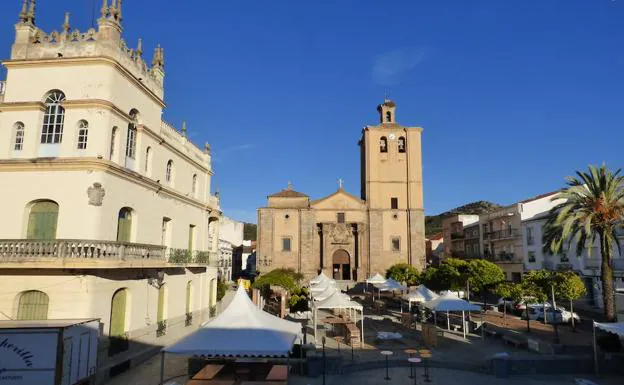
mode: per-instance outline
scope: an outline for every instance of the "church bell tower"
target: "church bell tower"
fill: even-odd
[[[364,127],[360,141],[361,153],[361,196],[368,204],[371,236],[370,246],[372,260],[377,255],[380,259],[409,263],[419,268],[424,268],[424,222],[422,176],[421,138],[423,129],[419,127],[406,127],[397,123],[396,114],[396,104],[391,100],[387,99],[377,107],[379,124]],[[375,261],[370,260],[374,270]]]

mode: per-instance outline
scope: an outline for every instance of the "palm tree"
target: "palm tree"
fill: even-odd
[[[619,175],[621,170],[609,171],[604,164],[599,168],[589,165],[589,172],[576,172],[577,176],[566,178],[568,187],[559,192],[552,200],[563,200],[551,209],[545,228],[544,239],[544,251],[556,254],[562,253],[564,243],[575,244],[577,257],[581,255],[586,248],[590,255],[594,244],[598,238],[601,255],[601,273],[604,313],[608,321],[615,321],[613,270],[613,259],[612,252],[616,249],[620,252],[620,244],[616,234],[617,228],[622,226],[624,215],[624,176]]]

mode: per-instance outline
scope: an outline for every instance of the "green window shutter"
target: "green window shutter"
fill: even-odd
[[[27,239],[34,239],[49,240],[56,239],[56,235],[58,215],[58,206],[55,202],[46,201],[42,202],[38,202],[33,205],[30,211],[27,232]]]
[[[109,336],[114,337],[123,336],[125,332],[126,307],[127,293],[127,289],[123,289],[116,292],[113,297],[111,306],[111,310],[110,329]]]
[[[48,316],[49,299],[48,295],[40,291],[28,291],[21,294],[20,297],[18,307],[17,320],[46,320]]]
[[[118,224],[117,241],[122,242],[130,242],[131,238],[132,219],[131,212],[127,209],[122,209],[119,214],[118,220]]]
[[[159,289],[158,296],[158,301],[157,318],[157,322],[161,322],[165,319],[164,318],[165,292],[165,286],[161,286]]]

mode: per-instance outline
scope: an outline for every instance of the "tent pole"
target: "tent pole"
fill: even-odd
[[[364,341],[364,315],[363,311],[364,307],[362,305],[361,316],[361,349],[363,349]]]
[[[465,315],[465,311],[462,311],[462,322],[463,338],[466,339],[466,328]]]
[[[447,318],[447,330],[450,331],[450,324],[449,311],[446,312]]]
[[[313,317],[314,333],[314,337],[315,345],[317,342],[317,310],[315,307],[313,310]]]
[[[593,348],[595,375],[597,376],[599,375],[598,360],[597,350],[596,341],[596,332],[595,321],[592,322],[593,330]]]
[[[163,350],[161,353],[161,359],[160,378],[160,385],[164,385],[164,373],[165,357],[165,353]]]

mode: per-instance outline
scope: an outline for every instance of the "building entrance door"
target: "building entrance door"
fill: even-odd
[[[351,280],[350,256],[347,251],[341,249],[334,252],[332,260],[333,272],[333,278],[337,280]]]

